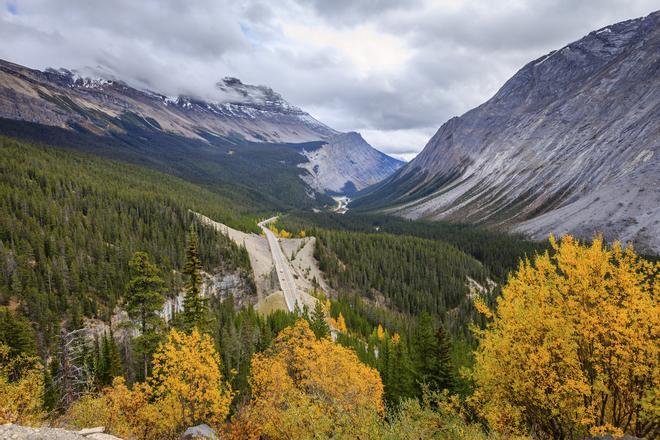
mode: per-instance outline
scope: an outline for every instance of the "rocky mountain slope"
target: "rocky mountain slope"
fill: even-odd
[[[244,143],[300,144],[310,142],[328,143],[332,148],[324,148],[323,163],[317,158],[314,165],[298,167],[298,172],[305,182],[315,182],[310,192],[339,191],[344,184],[361,188],[366,184],[380,181],[402,163],[377,151],[365,142],[347,143],[343,141],[345,135],[320,122],[307,113],[285,101],[282,96],[267,87],[248,85],[235,78],[225,78],[216,84],[217,101],[206,101],[187,96],[172,97],[150,91],[136,89],[120,81],[101,78],[92,79],[64,69],[40,71],[0,60],[0,118],[31,123],[104,137],[122,137],[131,144],[132,128],[137,127],[152,134],[165,134],[207,143],[212,139],[216,144],[233,145]],[[346,162],[344,157],[367,158],[368,163]],[[309,155],[299,151],[301,161],[305,162]],[[305,169],[316,170],[313,176],[306,173]],[[337,162],[342,162],[342,168],[334,167]],[[334,183],[341,180],[341,187]],[[326,176],[326,168],[331,175]]]
[[[0,64],[0,82],[2,89],[0,96],[0,116],[64,128],[82,127],[96,133],[105,133],[109,131],[121,131],[122,127],[114,122],[115,118],[128,117],[132,114],[144,119],[156,128],[189,137],[201,139],[204,132],[223,137],[238,137],[249,141],[272,142],[304,142],[329,138],[338,133],[315,119],[300,109],[287,103],[281,96],[268,87],[247,85],[234,78],[225,78],[217,84],[218,97],[222,101],[208,102],[186,96],[170,97],[154,92],[135,89],[120,81],[86,78],[65,69],[40,71],[3,61]]]
[[[537,238],[570,232],[586,239],[601,231],[608,240],[618,239],[635,243],[643,251],[660,251],[660,11],[643,18],[621,22],[593,32],[579,40],[529,63],[518,72],[486,103],[444,124],[416,158],[356,203],[365,207],[389,207],[389,211],[408,218],[445,219],[510,228],[528,233]]]
[[[310,173],[302,178],[313,188],[317,190],[350,195],[369,186],[379,182],[395,172],[402,164],[401,162],[381,153],[370,146],[358,133],[352,132],[337,135],[331,138],[319,148],[311,150],[304,149],[303,153],[309,161],[299,165]]]

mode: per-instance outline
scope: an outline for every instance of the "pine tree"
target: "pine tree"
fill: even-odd
[[[206,330],[208,322],[208,308],[206,299],[201,296],[201,273],[202,267],[198,252],[198,247],[197,234],[192,228],[188,238],[188,243],[186,251],[186,262],[184,266],[183,272],[187,277],[184,300],[183,302],[182,325],[185,330],[190,331],[196,327],[202,331]]]
[[[162,320],[158,314],[162,309],[164,301],[163,288],[164,282],[159,276],[157,267],[150,262],[148,254],[144,252],[136,252],[129,265],[133,275],[127,286],[127,311],[131,319],[138,320],[141,334],[135,340],[136,351],[141,355],[143,378],[148,377],[148,361],[155,350],[159,339],[159,332],[162,326]]]
[[[434,370],[433,375],[435,379],[434,384],[436,390],[440,390],[447,389],[452,391],[454,387],[453,367],[451,359],[451,344],[447,333],[441,324],[436,331],[436,341],[435,352],[433,353],[434,361]]]
[[[330,333],[330,329],[326,321],[325,316],[325,312],[323,306],[320,301],[317,301],[314,308],[313,312],[310,318],[310,327],[318,339],[326,338]]]

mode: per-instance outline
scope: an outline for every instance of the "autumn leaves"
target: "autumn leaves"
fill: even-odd
[[[306,438],[313,434],[318,438],[368,438],[368,431],[373,425],[367,421],[377,421],[384,413],[382,382],[377,371],[361,363],[353,351],[334,343],[328,338],[317,339],[305,320],[299,320],[295,325],[282,331],[268,350],[253,357],[250,382],[252,396],[247,405],[238,413],[233,425],[233,436],[239,438]]]
[[[608,250],[598,237],[590,246],[584,246],[570,237],[564,237],[560,244],[551,239],[554,252],[536,257],[533,262],[525,261],[504,288],[492,321],[482,335],[472,376],[477,388],[472,402],[492,428],[503,433],[522,433],[531,430],[538,435],[556,438],[579,438],[604,433],[619,435],[630,433],[642,438],[657,429],[660,419],[657,391],[660,387],[659,345],[660,333],[660,308],[658,304],[660,264],[638,258],[631,248],[623,249],[618,244]]]

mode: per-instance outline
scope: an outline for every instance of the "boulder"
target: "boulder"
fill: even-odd
[[[181,438],[185,440],[196,439],[208,439],[217,440],[218,437],[214,430],[205,424],[201,424],[196,426],[190,427],[185,431]]]

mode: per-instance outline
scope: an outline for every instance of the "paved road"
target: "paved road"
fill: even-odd
[[[280,286],[284,294],[286,304],[289,311],[293,311],[298,297],[298,290],[289,266],[280,246],[277,238],[273,232],[269,230],[266,225],[276,220],[278,217],[272,217],[257,224],[264,232],[267,238],[275,266]],[[302,307],[302,303],[299,299],[299,306]]]

